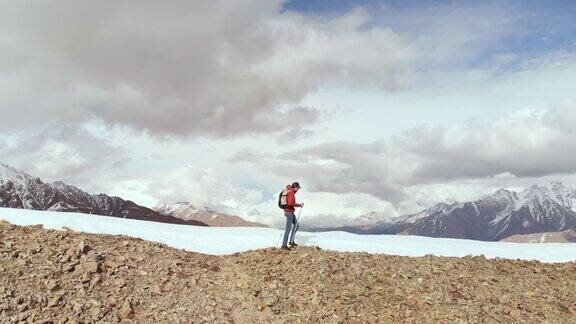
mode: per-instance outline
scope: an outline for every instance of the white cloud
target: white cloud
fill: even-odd
[[[224,176],[215,170],[211,169],[199,169],[189,166],[175,170],[164,178],[148,183],[148,194],[167,202],[187,201],[199,207],[203,206],[220,211],[241,216],[246,219],[260,222],[278,227],[284,225],[283,211],[277,208],[276,191],[271,199],[265,199],[262,191],[244,188],[225,180]],[[305,189],[297,195],[297,201],[306,202],[303,216],[308,224],[331,226],[341,224],[351,217],[356,217],[374,210],[386,211],[390,214],[394,212],[390,204],[366,194],[351,194],[317,193]]]
[[[227,160],[227,162],[232,163],[240,163],[244,162],[251,163],[255,163],[260,162],[269,157],[268,154],[261,153],[249,148],[244,148],[231,155]]]
[[[544,111],[526,111],[510,115],[505,118],[489,122],[471,121],[461,126],[443,127],[421,126],[398,134],[392,138],[368,143],[339,142],[322,144],[283,154],[276,160],[269,159],[261,164],[262,168],[278,174],[288,172],[301,180],[310,191],[342,194],[357,193],[367,194],[392,203],[400,211],[411,210],[446,198],[465,200],[478,196],[480,192],[487,193],[498,187],[508,187],[523,180],[561,175],[570,176],[576,172],[576,130],[571,125],[576,116],[574,106],[564,106]]]
[[[356,193],[349,193],[341,194],[321,192],[308,192],[305,190],[300,193],[299,199],[305,202],[305,206],[302,211],[301,220],[303,226],[320,227],[328,228],[333,227],[339,227],[348,224],[353,224],[354,221],[363,215],[376,211],[380,214],[378,219],[385,220],[395,216],[399,216],[397,209],[390,203],[377,198],[370,194]]]
[[[313,123],[319,118],[316,108],[297,106],[302,98],[325,84],[340,83],[354,86],[372,84],[387,90],[399,89],[410,83],[416,51],[391,29],[366,26],[370,19],[366,11],[358,10],[329,20],[282,11],[281,1],[265,0],[230,1],[178,1],[160,5],[155,1],[91,2],[67,0],[57,6],[46,0],[22,1],[10,0],[0,3],[0,37],[6,40],[0,44],[0,84],[7,84],[0,92],[0,112],[3,116],[0,126],[9,128],[55,121],[78,123],[99,119],[110,125],[126,125],[158,135],[226,136],[249,133],[280,132],[296,122],[302,125]]]
[[[414,44],[420,48],[425,55],[425,60],[431,64],[431,69],[453,69],[470,64],[475,65],[479,63],[500,67],[504,63],[517,62],[522,58],[516,53],[511,53],[507,50],[510,40],[517,41],[530,34],[534,19],[533,15],[526,7],[509,2],[492,3],[484,2],[445,2],[441,3],[433,3],[420,6],[414,6],[408,9],[396,9],[390,8],[382,12],[382,19],[399,30]]]
[[[159,201],[171,203],[182,201],[189,202],[198,207],[206,207],[217,211],[239,216],[247,220],[255,221],[272,226],[280,227],[283,223],[283,211],[278,208],[275,196],[271,199],[265,198],[265,192],[261,190],[251,189],[241,186],[232,184],[221,170],[209,168],[197,168],[190,165],[173,170],[164,177],[150,181],[147,185],[146,196],[154,197]]]
[[[242,206],[249,206],[257,204],[262,200],[262,193],[258,191],[245,188],[241,188],[235,187],[222,176],[218,171],[211,169],[200,169],[190,166],[177,169],[160,179],[151,182],[148,186],[148,191],[155,197],[165,202],[172,203],[182,201],[189,202],[199,207],[207,207],[215,210],[219,210],[233,213]]]
[[[304,219],[322,224],[343,224],[346,220],[374,210],[389,216],[417,210],[433,202],[446,199],[469,200],[500,187],[522,186],[553,178],[573,179],[574,168],[576,67],[573,55],[543,50],[539,53],[507,52],[509,40],[516,42],[531,32],[526,23],[529,13],[512,4],[454,3],[372,11],[357,9],[341,15],[301,14],[282,10],[282,1],[266,0],[228,1],[178,1],[167,4],[150,1],[97,2],[64,0],[58,7],[48,0],[19,1],[0,1],[0,152],[3,161],[49,180],[64,180],[92,192],[112,193],[150,205],[157,199],[170,201],[185,200],[269,224],[280,224],[283,219],[273,197],[285,184],[298,179],[305,188],[299,197],[307,202]]]
[[[574,129],[566,126],[564,122],[575,118],[573,108],[553,109],[546,111],[528,111],[522,114],[516,114],[492,123],[471,122],[462,127],[444,128],[436,128],[422,127],[402,134],[395,139],[398,145],[417,157],[418,163],[412,175],[411,182],[440,182],[464,179],[489,177],[504,173],[509,173],[518,177],[538,177],[555,174],[573,174],[576,170],[576,135]]]
[[[123,147],[111,145],[105,140],[97,137],[83,128],[74,126],[65,126],[51,125],[51,126],[32,131],[13,132],[8,143],[3,145],[0,140],[0,155],[3,162],[23,170],[35,176],[41,176],[43,180],[50,181],[60,180],[73,184],[81,183],[86,187],[92,189],[101,188],[106,186],[98,183],[102,174],[110,175],[111,170],[119,171],[123,169],[123,165],[130,160],[125,156]]]

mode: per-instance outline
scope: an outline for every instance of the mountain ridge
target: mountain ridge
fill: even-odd
[[[519,192],[504,189],[500,189],[490,195],[486,195],[475,201],[469,202],[454,203],[437,211],[432,212],[426,217],[419,220],[398,234],[413,235],[420,235],[434,237],[463,238],[487,241],[498,241],[512,235],[562,231],[576,226],[576,213],[574,209],[576,198],[576,189],[562,184],[557,181],[548,186],[534,185]]]
[[[169,223],[187,225],[208,226],[201,222],[192,220],[188,221],[158,213],[146,207],[140,206],[129,200],[125,200],[121,198],[104,194],[91,195],[74,186],[58,181],[51,183],[45,183],[39,178],[0,162],[0,207],[53,211],[75,212],[125,218]]]
[[[558,182],[554,182],[547,186],[535,185],[520,191],[501,189],[472,201],[464,202],[453,201],[449,203],[443,202],[438,203],[417,213],[404,215],[389,219],[371,217],[377,220],[370,224],[359,222],[355,224],[353,219],[343,226],[327,228],[306,227],[310,230],[321,231],[333,231],[338,230],[361,234],[394,234],[449,238],[471,239],[486,241],[498,241],[512,235],[520,235],[544,232],[560,232],[576,226],[576,189]]]
[[[198,208],[188,202],[178,202],[173,204],[163,203],[159,203],[151,209],[164,215],[168,215],[188,221],[191,220],[199,221],[207,224],[212,227],[267,227],[269,226],[256,222],[248,221],[236,215],[231,215],[218,212],[205,208]]]

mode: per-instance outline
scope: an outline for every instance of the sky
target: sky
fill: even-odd
[[[48,181],[60,180],[90,192],[116,195],[150,207],[157,203],[182,201],[278,226],[283,220],[275,198],[288,182],[299,181],[304,189],[297,196],[307,204],[303,213],[310,223],[329,226],[351,223],[360,216],[374,211],[383,219],[413,213],[439,201],[467,201],[501,188],[515,189],[555,181],[576,184],[576,4],[572,1],[401,1],[279,0],[141,1],[99,2],[64,0],[58,7],[46,0],[2,0],[0,8],[0,161]]]

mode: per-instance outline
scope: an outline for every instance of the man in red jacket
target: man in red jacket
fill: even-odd
[[[286,207],[284,210],[286,221],[285,233],[283,238],[282,249],[288,250],[290,249],[287,244],[290,232],[291,230],[290,241],[290,246],[294,247],[298,245],[294,242],[295,235],[298,228],[298,221],[295,215],[295,207],[303,207],[303,203],[300,204],[296,203],[295,195],[300,188],[299,182],[294,182],[293,184],[286,187]]]

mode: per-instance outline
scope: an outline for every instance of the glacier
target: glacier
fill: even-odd
[[[280,246],[283,234],[282,230],[269,228],[247,227],[226,228],[220,227],[205,227],[171,224],[77,213],[27,210],[23,209],[0,208],[0,218],[16,225],[42,225],[47,229],[60,229],[67,227],[76,231],[99,234],[125,235],[165,244],[171,247],[199,253],[218,255],[226,255],[250,250]],[[394,235],[360,235],[344,232],[297,232],[297,242],[307,246],[317,246],[323,249],[345,252],[357,252],[380,253],[414,257],[428,255],[452,257],[461,257],[469,255],[483,255],[488,258],[499,258],[533,260],[549,263],[576,261],[576,244],[562,243],[537,244],[521,243],[493,242]]]

